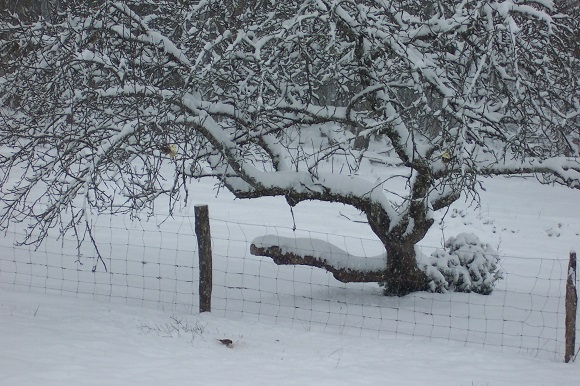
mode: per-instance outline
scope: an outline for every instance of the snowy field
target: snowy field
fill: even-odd
[[[304,329],[280,327],[251,320],[232,320],[207,314],[193,315],[63,297],[0,291],[0,334],[3,348],[0,354],[1,385],[325,385],[479,385],[551,385],[578,385],[580,366],[532,358],[526,355],[516,355],[430,342],[364,338],[308,331]],[[231,348],[222,344],[217,339],[232,339]]]
[[[381,383],[402,385],[577,385],[580,375],[578,364],[562,364],[564,280],[569,251],[580,246],[580,209],[577,191],[538,185],[532,178],[486,179],[480,208],[469,207],[469,202],[458,202],[452,207],[441,226],[435,224],[421,246],[428,254],[445,239],[463,232],[472,232],[498,250],[506,275],[492,295],[416,293],[402,298],[383,298],[377,285],[341,284],[321,270],[304,267],[278,267],[268,259],[249,255],[248,246],[254,238],[267,234],[309,236],[331,241],[354,255],[374,255],[382,252],[356,211],[347,207],[311,202],[296,206],[293,217],[281,199],[235,200],[224,191],[216,197],[210,182],[192,183],[192,202],[172,218],[159,217],[138,223],[121,218],[99,218],[98,239],[107,241],[102,249],[108,272],[99,264],[95,275],[91,271],[94,253],[86,249],[79,265],[72,240],[49,240],[35,252],[10,245],[19,232],[16,228],[0,242],[0,339],[4,348],[0,362],[1,385],[76,385],[243,384],[262,385],[283,384],[344,385]],[[212,225],[214,257],[214,313],[196,314],[197,268],[192,211],[195,204],[209,204]],[[231,348],[220,343],[217,339],[232,339]],[[294,220],[298,231],[292,232]]]

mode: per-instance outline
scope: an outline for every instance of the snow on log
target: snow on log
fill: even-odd
[[[345,283],[352,282],[381,282],[386,280],[386,254],[373,257],[365,257],[355,256],[323,240],[307,238],[290,238],[273,235],[267,235],[254,239],[250,247],[250,254],[257,256],[264,256],[272,258],[277,265],[304,265],[326,269],[338,280]]]

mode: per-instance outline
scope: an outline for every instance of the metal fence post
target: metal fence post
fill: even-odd
[[[195,231],[198,245],[199,265],[199,312],[211,312],[212,276],[212,261],[211,238],[208,205],[200,205],[194,207],[195,213]]]

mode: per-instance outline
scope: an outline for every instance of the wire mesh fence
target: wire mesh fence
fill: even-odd
[[[321,240],[339,247],[351,255],[366,256],[381,255],[383,248],[378,240],[357,238],[303,230],[235,222],[213,218],[211,222],[213,258],[213,280],[212,313],[232,318],[242,317],[273,323],[294,325],[300,328],[382,338],[437,340],[453,344],[500,349],[504,351],[525,352],[535,356],[557,359],[563,358],[565,342],[565,289],[567,273],[567,258],[529,258],[501,255],[500,267],[505,273],[490,296],[471,293],[436,293],[418,292],[402,297],[385,297],[377,283],[341,283],[324,270],[305,266],[277,266],[270,258],[250,255],[249,247],[255,237],[271,234],[284,237],[309,238]],[[199,286],[197,248],[193,216],[177,216],[163,224],[102,216],[92,228],[104,261],[99,261],[91,245],[83,244],[78,250],[75,238],[47,238],[38,248],[14,245],[14,240],[21,239],[24,234],[17,230],[8,231],[0,243],[0,286],[9,289],[65,294],[108,301],[149,306],[189,313],[197,312],[199,305]],[[421,246],[423,253],[430,254],[436,247]]]
[[[117,218],[100,219],[93,228],[96,239],[100,240],[99,249],[104,260],[100,262],[91,244],[82,244],[77,250],[77,240],[71,237],[57,238],[46,238],[39,247],[13,245],[13,241],[24,238],[24,232],[8,231],[2,241],[0,255],[0,284],[6,285],[17,290],[33,290],[48,293],[71,294],[81,297],[90,297],[97,300],[108,300],[130,304],[139,304],[192,312],[196,310],[198,285],[197,264],[197,252],[193,227],[193,220],[187,217],[180,217],[171,222],[171,226],[160,227],[148,222],[121,221]]]

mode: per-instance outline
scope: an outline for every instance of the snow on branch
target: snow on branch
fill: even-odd
[[[319,239],[301,238],[289,238],[273,235],[268,235],[254,238],[249,250],[253,255],[271,257],[277,265],[306,265],[325,269],[333,274],[336,279],[344,283],[353,282],[380,282],[385,280],[386,254],[374,257],[361,257],[352,255],[330,243]]]
[[[111,5],[112,9],[116,9],[126,15],[144,31],[145,36],[132,36],[130,29],[125,28],[122,26],[111,26],[110,30],[117,33],[121,37],[127,40],[133,39],[143,43],[147,43],[159,47],[163,48],[165,52],[177,62],[187,67],[191,66],[191,62],[182,50],[179,49],[170,39],[159,32],[149,27],[142,18],[138,15],[125,4],[116,2]]]
[[[531,173],[542,173],[554,175],[561,180],[560,182],[572,188],[580,188],[580,159],[573,157],[554,157],[543,160],[528,160],[524,162],[516,162],[496,163],[483,168],[479,171],[483,175],[507,175]]]

